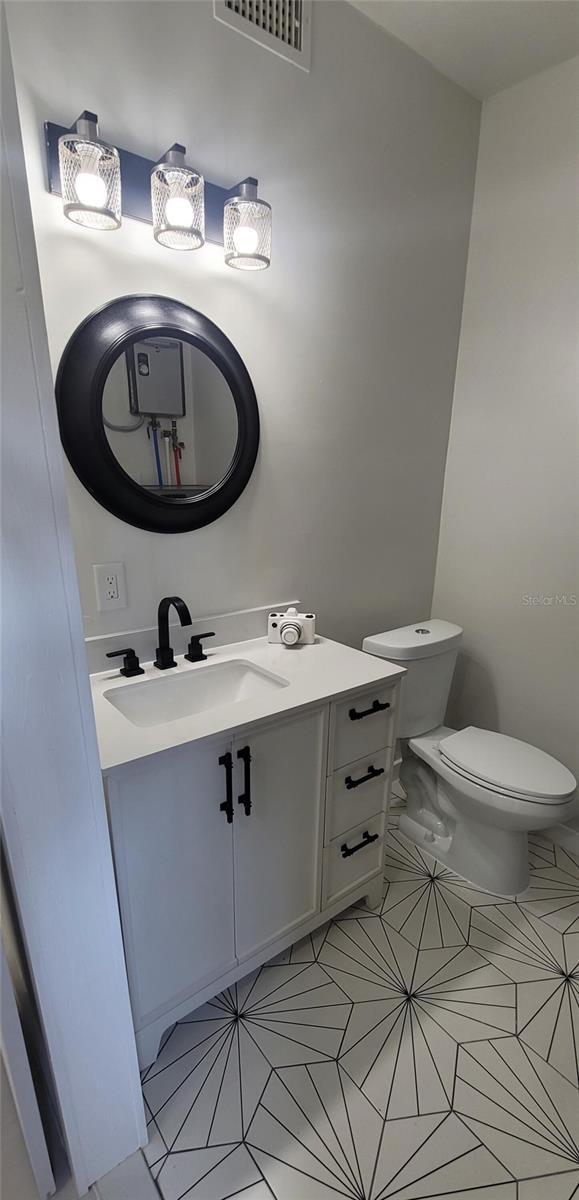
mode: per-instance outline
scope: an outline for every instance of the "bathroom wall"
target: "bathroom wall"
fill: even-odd
[[[239,503],[217,523],[189,535],[159,536],[131,528],[101,509],[68,471],[69,493],[87,635],[152,625],[158,599],[168,591],[181,593],[198,615],[249,606],[297,595],[319,614],[321,631],[357,645],[364,634],[419,618],[430,610],[445,458],[461,312],[481,106],[417,55],[379,30],[351,6],[331,1],[314,4],[312,70],[306,74],[215,21],[211,2],[52,3],[8,4],[8,9],[53,367],[70,335],[84,316],[116,295],[148,292],[171,295],[209,315],[235,343],[253,378],[261,413],[262,439],[256,470]],[[150,228],[127,220],[119,232],[101,234],[79,229],[63,219],[60,202],[46,193],[42,147],[43,121],[72,122],[84,107],[98,111],[103,137],[156,158],[176,139],[187,145],[190,159],[210,179],[228,186],[251,173],[260,177],[263,196],[273,205],[273,259],[270,271],[244,276],[225,267],[218,247],[182,255],[155,245]],[[97,614],[91,564],[119,560],[127,565],[129,608]]]
[[[579,778],[579,424],[576,340],[579,313],[577,195],[579,57],[493,97],[484,104],[462,327],[447,465],[433,613],[464,625],[465,638],[449,714],[452,722],[490,727],[534,743],[564,761]]]

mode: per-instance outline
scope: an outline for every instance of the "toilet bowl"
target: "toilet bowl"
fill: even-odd
[[[504,896],[514,896],[526,888],[529,876],[527,833],[567,821],[575,809],[575,781],[571,773],[556,760],[527,744],[505,736],[471,727],[460,734],[444,725],[426,734],[409,740],[404,746],[400,777],[407,794],[407,810],[400,820],[400,831],[454,871],[484,890]],[[448,757],[448,751],[454,749],[461,734],[484,735],[485,748],[491,762],[493,753],[501,759],[514,751],[519,787],[508,785],[516,780],[515,770],[495,771],[493,780],[459,766]],[[532,782],[532,771],[541,772],[541,781]],[[527,751],[529,755],[526,769],[524,764]]]
[[[400,831],[432,856],[482,890],[512,898],[527,888],[529,877],[527,833],[531,830],[539,830],[570,820],[576,813],[576,782],[570,771],[555,759],[525,742],[491,731],[470,727],[457,731],[442,724],[462,630],[446,621],[432,620],[363,639],[363,649],[407,668],[402,684],[399,725],[402,753],[400,778],[407,796],[407,809],[400,819]]]

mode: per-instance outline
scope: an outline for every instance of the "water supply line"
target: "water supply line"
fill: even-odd
[[[162,430],[161,436],[162,436],[164,442],[165,454],[166,478],[166,483],[169,487],[172,482],[171,459],[171,432],[168,430]]]
[[[184,443],[178,441],[177,425],[176,421],[172,419],[171,426],[171,437],[173,449],[174,463],[175,483],[179,488],[181,485],[180,464]]]
[[[159,449],[157,430],[160,428],[160,422],[153,416],[147,427],[147,431],[152,440],[155,461],[159,487],[163,487],[163,479]]]
[[[145,418],[144,416],[140,416],[134,424],[130,425],[115,424],[108,420],[103,413],[103,422],[106,428],[115,432],[129,433],[138,430],[144,424]]]

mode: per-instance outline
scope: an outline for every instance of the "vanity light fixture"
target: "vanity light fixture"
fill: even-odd
[[[233,268],[253,271],[265,269],[271,264],[271,205],[257,197],[257,181],[247,180],[239,186],[238,193],[225,202],[224,208],[223,231],[225,255],[225,263]]]
[[[115,147],[104,142],[99,137],[97,114],[85,110],[76,121],[74,127],[59,138],[58,146],[63,208],[65,216],[73,222],[95,230],[113,230],[121,226],[121,178],[119,152]]]
[[[180,250],[194,250],[204,245],[205,237],[204,182],[203,176],[185,164],[185,147],[175,142],[151,172],[151,201],[153,221],[153,233],[156,240],[165,247]]]
[[[225,247],[225,263],[239,270],[258,271],[269,267],[271,258],[271,206],[258,197],[258,179],[250,175],[230,188],[209,181],[185,162],[185,146],[175,143],[158,162],[123,148],[109,145],[99,138],[96,113],[84,111],[71,129],[48,121],[44,125],[48,192],[62,197],[64,216],[91,229],[112,229],[120,227],[122,216],[153,226],[154,238],[165,247],[176,249],[197,249],[207,242]]]

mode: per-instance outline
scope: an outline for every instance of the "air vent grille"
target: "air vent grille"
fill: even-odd
[[[225,7],[272,36],[299,51],[302,49],[302,5],[300,0],[225,0]]]
[[[311,19],[312,0],[214,0],[214,9],[217,19],[305,70],[310,69]]]

